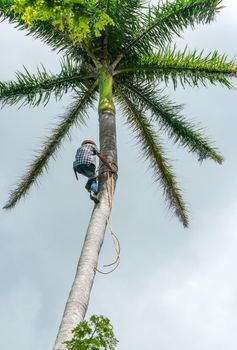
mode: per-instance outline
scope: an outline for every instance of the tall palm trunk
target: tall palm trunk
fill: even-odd
[[[78,323],[84,319],[87,309],[89,301],[91,289],[94,281],[100,251],[104,238],[108,218],[110,214],[111,206],[111,196],[114,192],[116,180],[111,182],[109,174],[105,167],[101,165],[99,179],[99,196],[100,202],[94,208],[92,213],[84,243],[78,265],[74,281],[69,295],[53,350],[66,350],[66,346],[64,342],[71,339],[72,335],[71,331],[76,327]],[[106,157],[109,162],[117,165],[116,127],[114,106],[112,100],[112,77],[103,69],[100,74],[100,92],[99,115],[99,124],[100,146],[101,153]]]

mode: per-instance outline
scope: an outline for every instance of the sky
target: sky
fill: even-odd
[[[186,230],[167,208],[158,185],[153,182],[149,165],[142,160],[140,150],[119,111],[117,115],[119,159],[119,176],[113,209],[113,228],[119,238],[121,246],[121,263],[118,269],[110,275],[96,275],[87,315],[102,314],[110,318],[119,342],[118,350],[143,350],[149,348],[167,350],[233,350],[237,348],[236,328],[237,298],[237,258],[236,254],[237,236],[237,192],[236,131],[237,127],[236,108],[236,90],[229,90],[218,85],[191,89],[178,87],[175,92],[170,84],[165,91],[175,102],[185,104],[183,114],[201,126],[226,158],[222,167],[207,160],[201,166],[195,157],[163,138],[167,152],[176,172],[179,184],[189,208],[190,227]],[[52,348],[75,271],[93,204],[84,189],[85,179],[75,180],[72,170],[72,163],[77,148],[84,138],[98,139],[98,122],[96,109],[91,110],[87,128],[73,128],[71,140],[66,140],[55,161],[51,160],[49,170],[31,190],[28,196],[11,211],[0,210],[0,327],[1,331],[0,349],[39,350]],[[0,208],[4,206],[10,191],[24,172],[30,161],[71,100],[70,96],[66,96],[59,102],[51,101],[45,108],[5,107],[0,112]],[[12,80],[17,70],[21,70],[24,64],[32,73],[41,62],[52,72],[59,72],[59,56],[42,43],[18,31],[6,22],[1,22],[0,27],[0,81]],[[211,25],[195,27],[195,31],[187,30],[177,44],[181,48],[188,44],[189,49],[203,49],[207,52],[216,49],[232,58],[237,56],[236,34],[237,30],[237,0],[225,0],[224,8]],[[107,231],[98,266],[112,262],[115,256],[110,236]],[[237,87],[237,80],[232,81]]]

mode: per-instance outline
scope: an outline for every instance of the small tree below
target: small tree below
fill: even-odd
[[[72,331],[73,335],[72,340],[65,342],[68,350],[115,350],[118,342],[114,335],[113,328],[110,323],[109,319],[102,316],[98,316],[94,315],[90,317],[89,321],[84,321],[80,322],[78,326]]]

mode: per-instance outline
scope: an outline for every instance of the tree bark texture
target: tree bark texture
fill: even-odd
[[[99,255],[104,238],[107,222],[110,214],[112,197],[111,196],[114,192],[116,181],[116,175],[109,175],[108,170],[105,166],[100,166],[99,185],[99,198],[100,202],[94,207],[89,224],[73,284],[70,292],[53,350],[66,350],[66,346],[64,342],[72,338],[72,330],[84,319],[87,309],[89,301],[91,289],[94,281]],[[110,110],[102,110],[99,114],[100,150],[110,163],[117,165],[116,128],[115,112]],[[114,176],[114,181],[110,182],[110,176]]]

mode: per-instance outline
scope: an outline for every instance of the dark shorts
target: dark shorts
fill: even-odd
[[[79,164],[81,165],[77,165],[74,169],[76,172],[89,178],[90,177],[94,176],[95,174],[96,166],[93,164]]]

